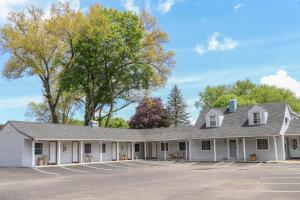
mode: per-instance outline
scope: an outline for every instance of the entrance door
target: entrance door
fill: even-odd
[[[112,143],[112,160],[117,160],[117,143]]]
[[[229,140],[229,157],[232,158],[237,158],[237,147],[236,140]]]
[[[131,160],[132,158],[132,143],[127,143],[127,147],[128,159]]]
[[[291,137],[293,138],[290,138],[290,157],[293,158],[300,158],[300,153],[299,142],[299,138],[295,137]]]
[[[57,162],[57,142],[55,141],[50,141],[49,144],[49,163],[52,164],[56,164]]]
[[[75,163],[79,163],[79,142],[77,141],[73,141],[72,144],[72,162]]]
[[[157,158],[157,142],[151,142],[151,158]]]

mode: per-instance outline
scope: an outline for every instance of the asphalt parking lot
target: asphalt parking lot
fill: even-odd
[[[81,199],[87,200],[96,199],[137,199],[141,200],[159,199],[163,200],[176,199],[223,199],[270,199],[274,200],[291,199],[299,199],[300,193],[300,163],[243,163],[221,162],[216,163],[202,162],[147,161],[126,161],[122,162],[113,162],[93,164],[56,167],[28,168],[0,168],[0,200],[13,199]]]

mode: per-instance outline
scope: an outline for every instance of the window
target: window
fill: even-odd
[[[139,144],[135,144],[135,152],[139,152],[140,146]]]
[[[292,144],[292,149],[294,149],[294,150],[298,148],[298,140],[296,139],[292,139],[291,144],[292,142],[291,146]]]
[[[43,147],[43,143],[35,143],[35,155],[41,155],[42,153]]]
[[[253,113],[253,124],[255,125],[259,125],[260,123],[260,113]]]
[[[168,143],[161,143],[161,151],[168,151]],[[164,144],[165,144],[165,145],[164,146]]]
[[[84,153],[91,153],[91,143],[85,143],[84,149]]]
[[[215,115],[211,115],[210,118],[210,127],[216,127],[216,116]]]
[[[181,151],[185,151],[186,149],[186,143],[184,142],[179,142],[179,150]]]
[[[269,148],[268,149],[269,143],[268,139],[257,139],[257,150],[268,150]]]
[[[205,140],[207,141],[202,141],[202,150],[211,150],[210,141],[211,140]]]
[[[66,152],[67,150],[67,145],[65,144],[63,144],[63,152]]]
[[[102,153],[106,153],[106,144],[102,144]]]

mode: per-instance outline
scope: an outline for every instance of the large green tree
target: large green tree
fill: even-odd
[[[48,17],[43,10],[33,7],[28,8],[25,12],[13,12],[9,14],[7,23],[2,26],[0,30],[0,47],[3,52],[8,53],[10,57],[5,64],[3,72],[3,76],[9,79],[15,79],[27,76],[37,76],[41,80],[43,88],[43,94],[48,105],[51,117],[51,122],[55,123],[59,123],[59,119],[57,109],[58,104],[62,99],[62,90],[58,82],[58,76],[64,67],[70,66],[73,60],[74,56],[73,44],[75,40],[77,33],[81,23],[82,14],[71,9],[69,4],[59,4],[53,6]]]
[[[250,105],[258,103],[269,103],[276,102],[287,101],[291,107],[295,112],[300,112],[300,100],[294,93],[289,90],[266,85],[257,85],[248,80],[243,81],[238,81],[232,85],[208,86],[206,87],[204,91],[199,94],[200,100],[195,103],[203,108],[216,107],[223,107],[227,106],[230,99],[237,99],[239,105]]]
[[[96,5],[91,7],[85,18],[86,23],[80,32],[80,36],[74,48],[76,52],[74,62],[72,66],[64,69],[61,78],[61,83],[66,91],[82,91],[85,96],[85,112],[84,121],[87,126],[91,120],[98,119],[101,125],[105,119],[104,125],[107,127],[113,113],[127,106],[132,103],[140,100],[142,96],[140,91],[150,90],[164,85],[170,70],[174,65],[173,56],[173,52],[165,50],[163,44],[168,41],[167,34],[159,29],[156,25],[154,18],[144,12],[139,16],[127,11],[123,12],[113,9],[107,9]]]
[[[188,111],[187,113],[187,108],[188,108],[185,102],[181,93],[181,90],[175,85],[172,89],[168,97],[168,100],[166,108],[168,114],[170,125],[174,127],[184,126],[188,126],[190,123],[189,119],[190,117]]]

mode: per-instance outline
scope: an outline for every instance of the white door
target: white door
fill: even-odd
[[[112,160],[117,160],[117,143],[112,143]]]
[[[300,139],[296,137],[292,137],[291,139],[290,137],[290,157],[293,158],[299,158],[300,156],[299,140]]]
[[[151,142],[151,158],[157,158],[157,143],[155,142]]]
[[[74,163],[78,163],[79,161],[79,142],[72,142],[72,162]]]
[[[127,143],[127,147],[128,159],[131,160],[132,158],[132,143]]]
[[[56,164],[57,162],[57,142],[55,141],[50,141],[49,144],[49,160],[50,164]]]

